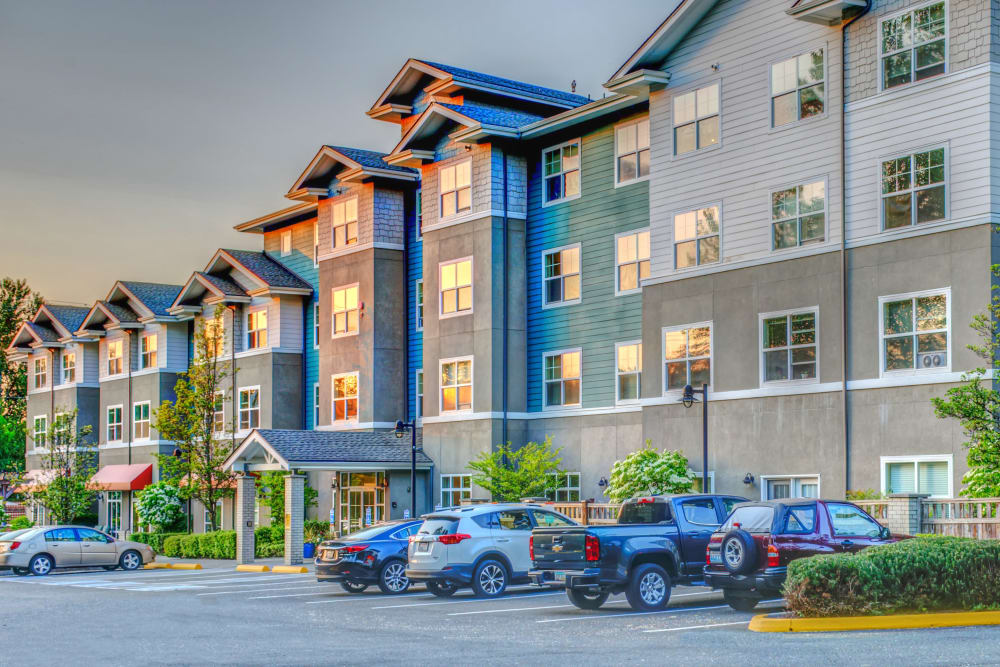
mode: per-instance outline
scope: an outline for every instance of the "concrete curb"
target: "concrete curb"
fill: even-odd
[[[783,618],[766,615],[757,615],[750,622],[749,629],[756,632],[834,632],[868,630],[904,629],[985,625],[1000,625],[1000,611],[979,611],[977,612],[958,612],[907,614],[880,616],[811,618]]]
[[[236,566],[235,570],[239,572],[255,572],[260,573],[269,572],[270,568],[266,565],[241,564]]]
[[[272,568],[272,573],[300,574],[308,573],[309,569],[305,566],[292,566],[280,565]]]

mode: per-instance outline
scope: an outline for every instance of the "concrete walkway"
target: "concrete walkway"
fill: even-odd
[[[235,560],[209,559],[192,559],[167,557],[162,555],[157,555],[155,563],[175,563],[200,564],[203,569],[228,569],[235,570],[237,564]],[[255,559],[253,563],[257,565],[265,565],[271,568],[275,566],[284,564],[283,558],[280,557],[276,558],[267,558]],[[303,565],[309,568],[309,571],[313,571],[313,559],[304,559]]]

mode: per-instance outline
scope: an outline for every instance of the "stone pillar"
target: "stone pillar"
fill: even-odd
[[[285,476],[284,543],[284,564],[289,565],[298,565],[303,563],[304,523],[304,492],[305,476],[293,473]]]
[[[922,517],[921,510],[921,501],[929,496],[929,494],[907,493],[889,494],[886,517],[886,526],[895,534],[915,535],[921,532]]]
[[[253,563],[255,553],[254,518],[255,496],[256,491],[255,484],[255,478],[246,474],[242,474],[237,477],[235,505],[235,526],[237,542],[236,547],[236,558],[237,564]]]

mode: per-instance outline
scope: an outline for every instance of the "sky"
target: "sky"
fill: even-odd
[[[260,249],[260,236],[234,232],[233,225],[294,204],[283,196],[323,143],[387,151],[398,141],[399,126],[370,119],[364,114],[409,57],[423,58],[567,91],[575,78],[578,93],[601,97],[602,85],[669,13],[671,0],[508,0],[504,2],[385,0],[350,1],[74,0],[0,0],[0,275],[25,279],[50,302],[93,304],[119,279],[182,284],[194,270],[202,270],[217,247]]]

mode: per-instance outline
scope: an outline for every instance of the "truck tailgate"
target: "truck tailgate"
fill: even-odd
[[[541,569],[566,569],[581,568],[587,565],[585,550],[586,535],[588,531],[587,527],[569,527],[535,528],[532,533],[534,567]]]

